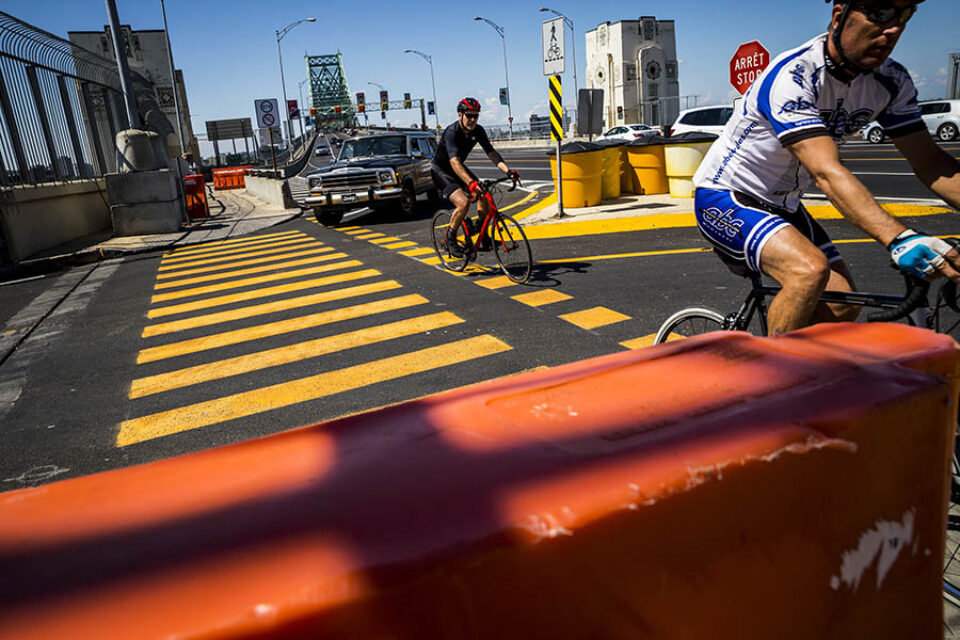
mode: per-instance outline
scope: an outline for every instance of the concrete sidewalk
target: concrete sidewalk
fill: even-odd
[[[303,213],[298,209],[286,209],[266,202],[249,194],[245,190],[207,191],[211,217],[197,220],[175,233],[132,236],[114,236],[111,231],[90,235],[37,254],[6,269],[0,269],[0,281],[28,277],[107,259],[142,253],[167,250],[177,247],[227,239],[245,235],[292,220]]]

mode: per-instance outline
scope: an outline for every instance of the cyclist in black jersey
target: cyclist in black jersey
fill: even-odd
[[[453,240],[454,232],[464,219],[472,200],[477,200],[479,219],[483,219],[489,209],[486,201],[480,198],[481,189],[478,179],[464,164],[465,159],[478,143],[492,163],[516,182],[520,175],[509,168],[501,156],[493,147],[483,127],[477,124],[481,105],[475,98],[467,97],[460,101],[457,110],[459,119],[444,130],[436,153],[431,164],[432,178],[439,192],[455,206],[446,237],[447,250],[455,257],[462,257],[462,251],[458,243]]]

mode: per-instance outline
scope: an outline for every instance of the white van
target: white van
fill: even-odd
[[[719,136],[733,113],[733,106],[711,106],[709,107],[699,107],[681,111],[677,119],[668,131],[670,136],[692,131],[712,133]]]

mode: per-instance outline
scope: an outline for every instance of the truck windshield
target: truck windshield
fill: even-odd
[[[381,137],[354,140],[346,141],[339,156],[340,160],[355,158],[400,154],[407,155],[406,136],[388,136]]]

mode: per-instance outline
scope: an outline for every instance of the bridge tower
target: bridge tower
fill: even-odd
[[[317,129],[340,129],[353,127],[355,123],[355,113],[343,66],[342,57],[339,52],[335,54],[313,56],[305,55],[306,64],[310,87],[310,107],[316,109]]]

